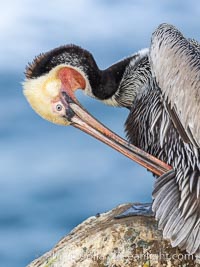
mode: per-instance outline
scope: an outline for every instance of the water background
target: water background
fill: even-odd
[[[105,68],[115,62],[141,49],[149,46],[151,35],[155,28],[162,22],[166,22],[176,25],[186,36],[195,38],[199,41],[200,4],[199,0],[185,1],[138,1],[88,0],[66,1],[62,0],[54,1],[42,1],[8,0],[1,3],[0,31],[1,35],[0,50],[0,267],[24,267],[34,259],[50,249],[75,226],[88,217],[110,209],[121,203],[139,201],[150,202],[153,180],[151,174],[110,148],[72,127],[65,127],[57,126],[43,120],[33,112],[23,96],[21,84],[24,78],[23,72],[28,61],[32,60],[39,53],[67,43],[74,43],[82,46],[92,52],[100,68]],[[78,93],[79,100],[94,116],[122,136],[124,136],[123,125],[129,112],[124,109],[111,108]]]

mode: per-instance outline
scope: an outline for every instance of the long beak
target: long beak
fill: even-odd
[[[76,102],[68,95],[64,92],[62,92],[62,96],[61,100],[66,109],[66,119],[75,127],[85,132],[108,145],[118,151],[132,160],[138,163],[146,168],[155,174],[159,176],[163,174],[172,169],[172,167],[163,162],[151,155],[129,143],[125,140],[110,130],[93,117],[76,101]]]

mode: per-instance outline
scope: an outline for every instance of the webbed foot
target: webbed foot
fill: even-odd
[[[138,203],[137,205],[137,203],[133,205],[129,208],[120,214],[114,217],[117,219],[133,216],[154,216],[154,214],[152,210],[152,203]]]

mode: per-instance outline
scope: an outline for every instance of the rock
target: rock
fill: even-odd
[[[137,216],[119,219],[113,218],[131,206],[131,204],[124,204],[108,212],[91,217],[73,229],[73,231],[65,237],[50,251],[28,265],[28,267],[103,267],[151,267],[161,267],[184,266],[199,267],[200,265],[195,262],[195,257],[170,246],[170,243],[162,238],[162,232],[158,230],[157,223],[153,217]]]

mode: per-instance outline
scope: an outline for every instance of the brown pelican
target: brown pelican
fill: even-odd
[[[200,110],[200,44],[194,40],[187,39],[173,26],[166,24],[162,24],[153,32],[150,48],[141,51],[115,64],[103,71],[99,69],[92,55],[87,51],[73,45],[60,47],[39,56],[26,69],[26,80],[24,84],[24,93],[32,107],[44,118],[55,123],[66,125],[70,123],[100,139],[131,158],[143,164],[160,177],[156,178],[153,194],[154,199],[152,208],[159,222],[159,226],[163,231],[163,236],[171,241],[172,246],[178,246],[191,254],[200,255]],[[74,95],[74,91],[80,87],[84,93],[107,104],[131,109],[125,125],[126,131],[129,142],[154,156],[149,157],[138,149],[133,147],[100,125],[83,109],[79,105]],[[164,161],[166,165],[158,161],[154,157]],[[172,166],[174,171],[170,171],[168,164]]]

